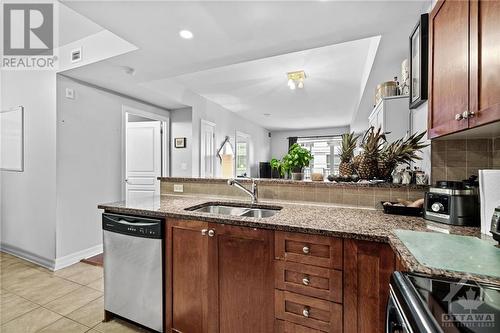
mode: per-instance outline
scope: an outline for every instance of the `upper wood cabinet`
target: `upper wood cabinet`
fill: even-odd
[[[496,1],[465,1],[439,0],[430,14],[429,24],[429,137],[434,138],[491,122],[500,120],[500,3]]]

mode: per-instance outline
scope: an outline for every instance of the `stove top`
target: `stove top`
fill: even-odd
[[[476,283],[472,281],[462,280],[448,280],[410,274],[405,274],[407,279],[415,289],[428,315],[432,316],[443,332],[491,333],[496,332],[500,332],[500,287],[489,285]]]

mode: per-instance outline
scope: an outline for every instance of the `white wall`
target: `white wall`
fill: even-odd
[[[318,129],[286,131],[273,131],[271,134],[271,157],[274,158],[281,159],[288,151],[288,137],[296,137],[319,136],[339,135],[350,132],[349,126],[345,127],[338,127]]]
[[[56,93],[56,73],[49,71],[1,71],[1,106],[2,110],[21,105],[25,107],[25,132],[24,155],[25,159],[24,172],[13,172],[1,171],[2,182],[1,191],[1,247],[7,250],[14,251],[18,254],[47,266],[51,265],[56,255]]]
[[[428,105],[427,101],[421,105],[417,108],[410,111],[411,113],[412,133],[426,131],[428,125],[427,121],[428,109]],[[420,167],[424,171],[430,176],[431,170],[431,149],[430,145],[423,149],[419,156],[422,157],[422,160],[414,162],[414,166]],[[430,144],[430,139],[429,141],[427,133],[423,138]]]
[[[171,165],[170,170],[170,176],[175,177],[193,177],[193,168],[192,163],[193,159],[192,152],[192,148],[194,144],[192,132],[192,107],[179,109],[173,110],[170,111],[170,135],[171,139],[170,152],[170,161]],[[186,137],[186,148],[175,148],[174,143],[174,138],[181,138]]]
[[[58,76],[57,81],[57,207],[57,259],[82,251],[97,247],[102,244],[101,211],[96,208],[98,203],[122,200],[123,177],[122,172],[122,106],[126,105],[133,108],[168,116],[168,111],[154,107],[82,84],[62,76]],[[72,88],[75,92],[75,99],[66,99],[65,88]]]

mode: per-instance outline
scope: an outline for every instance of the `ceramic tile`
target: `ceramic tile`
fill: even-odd
[[[83,333],[88,331],[89,327],[83,325],[64,317],[47,326],[38,332],[41,333]]]
[[[104,299],[105,298],[101,297],[92,301],[86,305],[74,311],[67,315],[67,317],[82,324],[86,326],[92,327],[96,325],[101,322],[104,318]]]
[[[88,284],[87,283],[87,287],[103,292],[104,292],[104,279],[102,278],[100,278]]]
[[[93,329],[99,332],[106,333],[123,333],[144,332],[148,332],[147,330],[140,328],[122,320],[114,319],[108,322],[103,322],[94,327]]]
[[[463,139],[458,140],[452,140],[446,141],[446,150],[448,151],[459,150],[464,151],[466,148],[466,141],[465,139]]]
[[[53,311],[62,315],[66,315],[79,308],[102,296],[102,292],[86,287],[81,287],[57,299],[46,304],[45,307]]]
[[[44,273],[40,273],[40,279],[38,280],[32,277],[21,286],[17,286],[11,290],[19,295],[38,304],[44,305],[49,302],[67,294],[73,291],[79,287],[79,285],[70,281],[57,277],[48,275],[47,278]]]
[[[453,180],[460,181],[464,179],[468,178],[466,172],[466,168],[464,167],[447,167],[446,170],[447,180]]]
[[[469,151],[481,151],[485,152],[487,151],[491,151],[492,147],[492,140],[486,139],[475,139],[471,140],[467,140],[466,145],[466,150]]]
[[[490,152],[482,151],[467,151],[466,158],[467,163],[467,167],[482,167],[482,168],[490,166],[491,157]]]
[[[34,333],[56,321],[62,317],[56,313],[42,307],[39,307],[13,320],[12,320],[1,326],[0,331],[3,333]]]
[[[0,297],[1,301],[0,312],[0,324],[4,324],[10,321],[39,307],[39,305],[29,301],[23,298],[11,293],[7,292],[2,292]]]

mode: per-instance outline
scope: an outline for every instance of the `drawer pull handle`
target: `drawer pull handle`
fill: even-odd
[[[309,254],[310,252],[310,248],[308,246],[304,246],[302,250],[304,254]]]
[[[206,236],[207,234],[208,229],[202,229],[201,232],[202,236]]]
[[[305,276],[302,280],[303,284],[306,286],[308,286],[310,284],[310,280],[308,276]]]
[[[216,232],[212,229],[211,228],[208,232],[208,236],[210,237],[214,237],[215,233]]]
[[[307,307],[305,307],[302,312],[303,316],[307,318],[309,317],[310,313],[310,309]]]
[[[459,113],[455,115],[455,119],[456,121],[460,121],[460,120],[464,119],[463,115]]]

